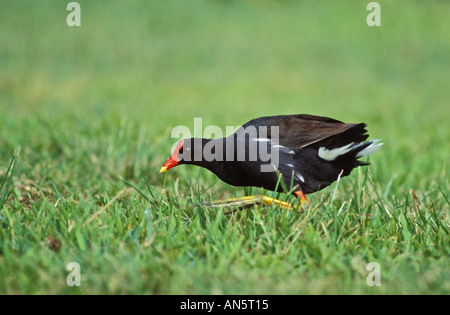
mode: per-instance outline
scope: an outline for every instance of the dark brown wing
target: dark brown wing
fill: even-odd
[[[297,152],[301,150],[302,148],[317,142],[342,133],[354,127],[362,124],[347,124],[331,118],[304,114],[298,115],[287,115],[263,117],[255,119],[245,124],[243,127],[252,126],[258,127],[263,126],[267,126],[268,134],[267,138],[274,140],[274,135],[271,134],[271,126],[279,126],[279,144],[289,148]]]

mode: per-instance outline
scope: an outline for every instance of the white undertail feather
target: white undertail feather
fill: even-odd
[[[328,161],[332,161],[336,159],[338,157],[347,153],[352,149],[351,147],[353,144],[353,142],[349,144],[342,147],[337,148],[329,150],[327,148],[323,147],[319,148],[318,155],[323,159]]]
[[[368,142],[372,143],[371,144],[363,150],[359,152],[358,153],[356,156],[357,158],[362,157],[364,157],[372,154],[378,151],[380,148],[384,143],[377,143],[381,141],[380,139],[375,139]]]
[[[342,147],[336,148],[330,150],[324,147],[319,148],[318,154],[320,158],[328,161],[332,161],[342,155],[346,154],[352,150],[357,149],[368,142],[362,143],[355,143],[353,142],[349,144]],[[379,150],[383,143],[378,143],[381,139],[377,139],[369,141],[369,146],[357,153],[356,158],[364,157],[372,154]]]

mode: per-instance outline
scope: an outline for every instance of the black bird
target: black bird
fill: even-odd
[[[269,190],[281,192],[287,188],[302,201],[307,201],[305,194],[316,192],[328,186],[340,177],[349,175],[352,169],[358,166],[369,164],[358,160],[377,151],[383,145],[377,140],[365,141],[368,137],[365,123],[353,124],[345,123],[331,118],[302,114],[300,115],[285,115],[256,118],[246,123],[234,133],[226,138],[214,139],[193,138],[180,140],[172,155],[162,167],[160,173],[164,172],[177,165],[186,164],[192,164],[206,168],[215,174],[226,183],[236,186],[250,186],[261,187]],[[219,205],[235,204],[241,201],[245,202],[257,200],[253,197],[235,198],[220,202]],[[287,206],[287,204],[263,195],[260,201],[270,204],[274,202]]]

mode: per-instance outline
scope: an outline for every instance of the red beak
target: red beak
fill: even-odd
[[[161,173],[165,172],[178,164],[179,161],[178,154],[184,143],[184,141],[182,140],[180,140],[177,145],[177,146],[174,151],[170,158],[166,161],[162,167],[161,166],[160,173]]]

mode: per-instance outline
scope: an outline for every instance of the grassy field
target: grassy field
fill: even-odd
[[[0,6],[0,294],[400,294],[449,294],[449,167],[450,147],[449,2],[437,1],[381,1],[381,27],[369,27],[366,23],[368,1],[210,1],[78,1],[81,6],[81,27],[67,27],[67,1],[32,1],[2,0]],[[300,211],[256,207],[227,215],[221,210],[205,208],[200,202],[258,192],[226,185],[209,172],[192,166],[178,167],[164,174],[158,173],[176,139],[171,138],[172,127],[183,125],[193,128],[194,116],[203,118],[203,125],[236,126],[258,116],[301,113],[324,115],[348,122],[366,122],[372,138],[381,138],[385,144],[370,160],[372,166],[358,169],[331,187],[309,196],[311,202]],[[81,286],[67,286],[68,263],[77,261],[81,268]],[[369,286],[366,281],[370,261],[380,264],[381,286]]]

